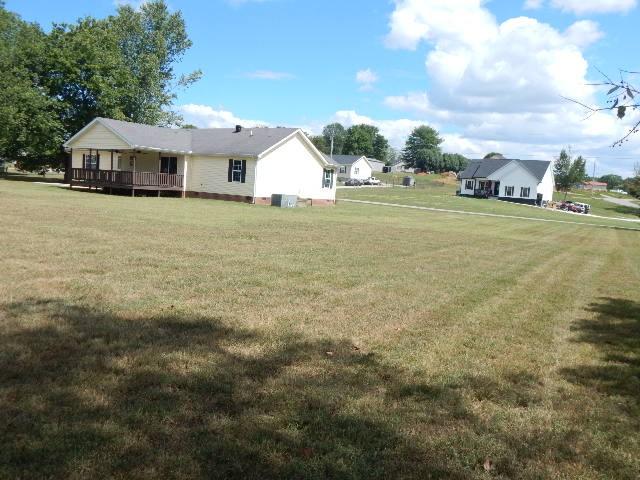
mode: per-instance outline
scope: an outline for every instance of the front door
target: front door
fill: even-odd
[[[495,196],[499,196],[499,193],[500,183],[501,182],[497,181],[495,183],[494,181],[494,186],[493,195]]]

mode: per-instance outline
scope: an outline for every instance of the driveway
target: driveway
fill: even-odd
[[[633,208],[640,209],[640,205],[637,203],[630,200],[617,198],[604,195],[601,198],[611,203],[612,203],[623,206]]]

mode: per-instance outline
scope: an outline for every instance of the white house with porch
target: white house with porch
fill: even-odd
[[[554,181],[551,161],[509,159],[496,157],[487,159],[471,161],[466,169],[460,173],[460,195],[487,198],[493,198],[520,203],[535,204],[539,205],[544,201],[551,201],[553,197]]]
[[[158,127],[97,117],[63,145],[70,154],[70,164],[67,173],[71,187],[82,186],[110,191],[125,191],[134,196],[136,191],[143,190],[156,192],[169,191],[179,192],[182,196],[231,200],[270,205],[272,194],[294,195],[312,205],[331,205],[335,203],[336,183],[335,167],[309,140],[302,130],[295,128],[252,128],[179,129]]]

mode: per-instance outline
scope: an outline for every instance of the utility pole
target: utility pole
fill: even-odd
[[[591,196],[593,199],[594,185],[595,179],[596,165],[596,161],[594,157],[593,164],[593,172],[591,184]]]

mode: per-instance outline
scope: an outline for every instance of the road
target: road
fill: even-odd
[[[627,207],[633,208],[640,209],[640,205],[637,204],[637,203],[630,200],[617,198],[604,195],[601,198],[608,202]]]

